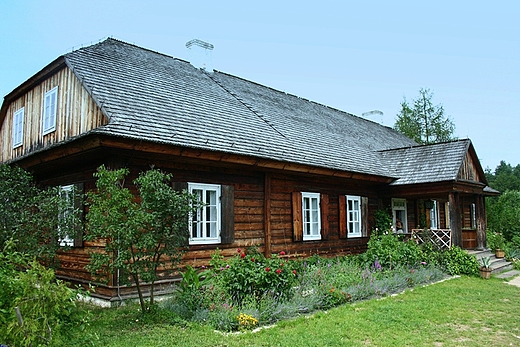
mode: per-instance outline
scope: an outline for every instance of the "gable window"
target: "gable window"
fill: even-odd
[[[302,193],[302,199],[303,231],[303,240],[321,240],[320,227],[321,224],[320,219],[320,193]]]
[[[362,231],[361,224],[361,196],[350,196],[349,194],[346,198],[347,212],[347,219],[348,237],[362,237],[361,229]]]
[[[12,135],[13,149],[18,147],[22,145],[23,141],[23,137],[24,117],[24,107],[22,107],[14,113],[13,120],[13,130]]]
[[[56,130],[56,125],[57,101],[57,92],[58,88],[57,86],[45,93],[43,106],[42,133],[44,135],[48,134]]]
[[[400,233],[407,233],[407,210],[406,199],[392,199],[392,206],[393,224],[395,232]]]

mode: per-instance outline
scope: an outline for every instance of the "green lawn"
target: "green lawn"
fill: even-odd
[[[396,296],[352,304],[279,323],[274,326],[253,333],[229,334],[219,333],[208,327],[192,324],[185,326],[171,325],[169,316],[162,311],[150,317],[140,315],[136,305],[117,309],[92,309],[93,319],[84,336],[97,334],[98,338],[93,340],[95,346],[151,346],[155,347],[166,346],[200,347],[207,346],[298,346],[515,346],[520,346],[520,288],[509,285],[498,279],[484,280],[472,277],[462,277],[415,289]],[[85,345],[86,341],[81,342],[71,341],[71,345]]]

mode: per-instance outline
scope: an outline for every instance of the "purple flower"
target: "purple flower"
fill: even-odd
[[[376,271],[378,271],[382,269],[382,267],[377,258],[372,266],[372,268]]]

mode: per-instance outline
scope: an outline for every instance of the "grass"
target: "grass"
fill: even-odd
[[[174,318],[170,312],[160,310],[152,314],[141,315],[137,306],[130,306],[114,309],[91,308],[92,324],[82,333],[83,341],[69,341],[74,345],[113,346],[186,346],[219,346],[223,347],[244,346],[481,346],[520,346],[520,288],[509,285],[498,279],[484,280],[474,277],[463,277],[407,291],[403,294],[378,300],[371,300],[342,306],[328,311],[281,322],[272,327],[252,333],[228,334],[216,332],[209,327],[196,324],[173,324]]]

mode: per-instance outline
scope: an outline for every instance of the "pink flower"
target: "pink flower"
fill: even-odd
[[[283,271],[281,269],[277,269],[276,272],[278,274],[279,274]]]
[[[202,269],[206,269],[206,266],[204,265],[201,266]]]
[[[278,254],[282,256],[286,255],[287,254],[283,251],[282,251]]]
[[[240,257],[241,255],[241,258],[243,258],[247,255],[245,253],[241,253]]]
[[[293,270],[292,272],[295,276],[297,274],[296,270]]]
[[[268,268],[267,266],[265,269],[266,272],[269,272],[270,270],[269,266]]]

